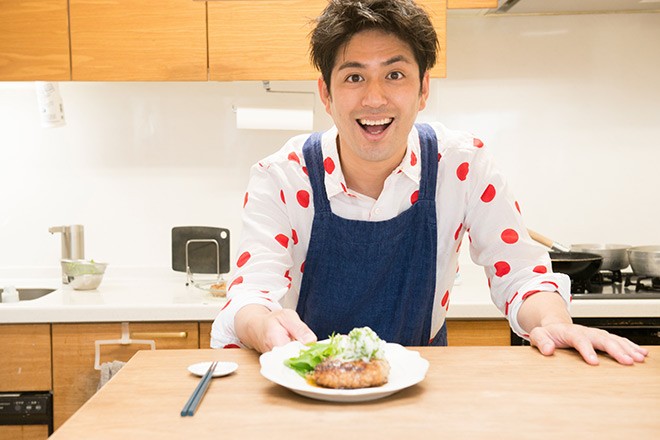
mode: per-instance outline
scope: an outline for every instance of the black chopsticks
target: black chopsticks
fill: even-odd
[[[187,402],[184,406],[181,412],[181,417],[188,416],[193,416],[195,412],[207,390],[209,386],[215,369],[218,363],[217,361],[211,363],[210,367],[204,375]]]

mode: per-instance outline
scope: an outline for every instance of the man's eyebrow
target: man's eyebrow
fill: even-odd
[[[359,69],[367,67],[365,64],[355,61],[347,61],[339,66],[337,70],[340,70],[350,68],[357,68]],[[398,55],[391,58],[380,64],[386,66],[399,62],[403,62],[410,63],[409,59],[403,55]]]

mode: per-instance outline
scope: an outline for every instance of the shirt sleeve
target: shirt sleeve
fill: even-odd
[[[531,239],[524,224],[519,205],[502,175],[496,168],[487,150],[479,148],[469,166],[471,177],[467,203],[466,224],[470,239],[470,254],[473,261],[484,267],[489,283],[493,302],[507,318],[513,331],[527,340],[529,336],[520,326],[517,319],[517,314],[523,301],[530,296],[541,291],[554,291],[561,295],[568,307],[570,303],[570,281],[567,275],[552,272],[551,261],[547,250]]]
[[[246,346],[237,338],[234,325],[234,317],[241,308],[250,304],[260,304],[271,310],[278,310],[282,308],[279,301],[287,292],[292,284],[289,272],[293,262],[291,250],[292,246],[293,232],[283,198],[279,196],[280,190],[275,178],[277,170],[264,163],[253,166],[244,200],[242,219],[243,228],[233,274],[228,283],[227,302],[213,324],[211,345],[213,348]]]

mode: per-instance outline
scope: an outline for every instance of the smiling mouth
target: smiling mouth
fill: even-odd
[[[390,126],[393,121],[393,118],[384,118],[376,120],[362,119],[358,119],[357,121],[361,128],[370,134],[375,135],[381,134],[383,132]]]

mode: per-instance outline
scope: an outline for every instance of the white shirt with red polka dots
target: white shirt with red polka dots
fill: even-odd
[[[520,336],[528,338],[516,319],[518,309],[525,298],[539,291],[557,291],[569,306],[570,298],[570,281],[565,274],[552,273],[548,251],[530,238],[523,223],[518,204],[481,141],[468,133],[449,130],[440,123],[432,123],[438,139],[438,174],[436,196],[438,249],[436,287],[432,318],[432,338],[442,325],[450,304],[450,294],[458,267],[458,256],[464,234],[468,233],[471,258],[476,263],[484,267],[494,303],[509,320],[512,329]],[[237,253],[238,257],[228,285],[228,301],[214,322],[212,330],[212,348],[244,346],[235,335],[234,316],[241,307],[250,304],[261,304],[272,310],[296,307],[309,243],[314,212],[310,181],[307,175],[302,149],[308,135],[301,135],[290,139],[281,150],[253,166],[244,200],[243,230]],[[404,159],[386,180],[380,197],[376,200],[352,191],[346,186],[336,146],[337,131],[334,127],[322,135],[326,190],[332,210],[336,215],[353,220],[380,221],[392,218],[409,208],[417,199],[421,170],[418,132],[414,127],[408,138],[408,147]],[[316,335],[322,340],[328,335]]]

